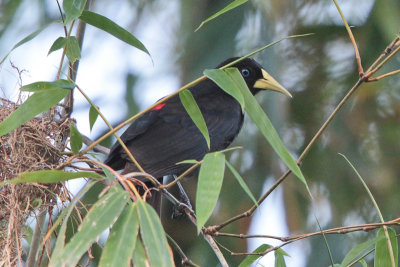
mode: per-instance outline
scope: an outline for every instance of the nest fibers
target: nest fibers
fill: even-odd
[[[61,143],[68,131],[68,126],[54,122],[47,115],[39,119],[33,119],[27,122],[18,128],[0,138],[0,182],[12,179],[17,178],[18,174],[25,172],[55,168],[63,159],[60,153],[63,148]],[[0,266],[7,265],[16,265],[21,258],[21,233],[28,217],[40,205],[45,205],[51,207],[57,204],[57,196],[61,192],[62,184],[41,185],[37,184],[10,184],[0,187]],[[7,118],[17,107],[15,103],[0,98],[0,122]]]

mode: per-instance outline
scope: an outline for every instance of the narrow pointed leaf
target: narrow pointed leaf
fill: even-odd
[[[193,96],[190,91],[186,90],[179,93],[180,101],[181,99],[182,104],[193,121],[204,137],[207,143],[208,148],[210,148],[210,138],[207,126],[203,116],[200,109],[197,104]]]
[[[285,261],[284,256],[290,256],[282,249],[277,249],[274,254],[275,254],[275,267],[286,267],[286,265]]]
[[[222,185],[224,175],[225,165],[225,155],[219,152],[215,152],[206,154],[203,160],[202,164],[200,168],[197,188],[196,199],[197,232],[199,233],[201,229],[204,225],[211,215],[217,203],[220,192]]]
[[[193,159],[189,159],[187,160],[186,160],[176,163],[177,165],[180,164],[196,164],[200,162],[198,161]]]
[[[83,140],[82,136],[76,128],[73,122],[70,125],[70,143],[72,152],[75,154],[79,153],[80,149],[81,149],[83,144]]]
[[[259,255],[249,255],[240,263],[239,267],[248,267],[258,259],[262,256]],[[260,253],[265,251],[270,248],[271,248],[271,246],[267,244],[264,244],[255,249],[252,253]]]
[[[68,89],[72,90],[75,86],[76,85],[72,82],[67,80],[61,79],[60,79],[53,82],[36,82],[26,85],[25,85],[20,88],[21,91],[32,92],[36,93],[49,90],[50,89],[59,88],[64,89]]]
[[[75,266],[79,261],[82,256],[96,240],[115,220],[120,214],[125,207],[125,205],[129,199],[129,195],[126,191],[120,190],[119,191],[109,192],[95,203],[84,218],[79,230],[65,246],[65,247],[60,254],[56,266]]]
[[[238,101],[241,106],[241,107],[243,111],[245,107],[245,103],[243,95],[238,85],[231,77],[226,74],[224,70],[218,69],[207,69],[204,71],[204,75],[214,82],[227,93],[233,97]]]
[[[133,258],[132,259],[134,267],[147,267],[149,266],[145,251],[141,240],[138,236],[136,243],[135,249],[133,254]]]
[[[91,105],[89,112],[89,117],[90,129],[91,131],[97,119],[99,114],[98,113],[96,109],[92,106]]]
[[[251,192],[251,191],[247,185],[244,180],[241,176],[231,164],[226,159],[226,164],[242,188],[250,198],[257,207],[258,205],[257,201],[255,198]]]
[[[29,183],[42,183],[47,184],[56,183],[73,179],[80,178],[84,178],[104,179],[104,177],[96,173],[92,172],[70,172],[55,170],[40,170],[42,171],[27,172],[19,174],[17,179],[8,180],[0,183],[0,186],[4,186],[6,184]]]
[[[64,0],[63,3],[63,9],[65,12],[66,16],[64,24],[66,25],[73,20],[74,20],[79,17],[82,13],[84,9],[86,2],[86,0]]]
[[[79,18],[83,21],[108,33],[134,47],[135,47],[149,55],[150,54],[146,47],[135,37],[129,32],[118,25],[109,19],[103,16],[93,12],[84,10]]]
[[[218,12],[208,18],[201,23],[195,31],[199,30],[204,24],[227,12],[247,2],[249,0],[235,0],[229,4],[224,8]]]
[[[0,137],[8,133],[33,118],[37,115],[49,109],[63,99],[71,91],[65,89],[59,88],[49,83],[46,85],[47,89],[36,93],[31,96],[11,114],[4,121],[0,123]]]
[[[57,239],[51,257],[50,262],[48,266],[51,267],[56,267],[60,266],[59,259],[65,244],[64,245],[65,239],[65,231],[66,233],[68,219],[74,209],[74,207],[79,200],[97,183],[94,182],[90,182],[84,186],[71,202],[61,213],[58,217],[56,221],[48,232],[52,233],[61,223],[61,226],[57,233]]]
[[[137,207],[139,216],[140,224],[140,231],[144,246],[149,260],[150,266],[159,266],[161,267],[174,266],[174,262],[171,253],[160,219],[157,214],[155,210],[148,204],[144,201],[138,198],[137,203]]]
[[[45,29],[56,21],[53,21],[45,25],[39,29],[32,33],[27,36],[20,41],[12,47],[2,59],[0,62],[0,66],[1,65],[12,51],[22,45],[28,42],[34,38],[39,34]]]
[[[365,241],[359,244],[350,250],[345,257],[340,265],[340,267],[344,267],[347,266],[354,261],[359,257],[361,253],[371,246],[376,244],[377,241],[383,238],[381,237],[376,237],[376,238]]]
[[[68,60],[72,63],[81,58],[81,54],[79,44],[76,38],[77,37],[71,36],[67,39],[66,50],[66,54],[68,58]]]
[[[244,97],[245,103],[245,110],[249,116],[257,126],[261,132],[281,159],[286,165],[305,185],[309,192],[309,189],[306,181],[299,167],[296,162],[292,157],[283,144],[279,136],[268,117],[262,109],[248,88],[239,71],[235,68],[228,68],[224,70],[232,79],[236,81]]]
[[[56,51],[63,48],[67,43],[67,38],[63,37],[60,37],[56,39],[49,50],[48,55],[55,51]]]
[[[137,210],[136,203],[130,203],[124,210],[116,222],[111,229],[109,236],[102,253],[100,260],[99,266],[102,267],[125,266],[129,266],[130,261],[132,258],[134,252],[138,234],[139,226],[139,220]]]
[[[377,237],[383,237],[376,244],[375,248],[375,252],[374,267],[385,267],[392,266],[392,264],[389,251],[388,241],[386,238],[385,231],[382,227],[377,233]],[[387,227],[387,229],[391,243],[393,255],[394,255],[395,267],[399,266],[398,265],[398,242],[395,230],[393,228]]]

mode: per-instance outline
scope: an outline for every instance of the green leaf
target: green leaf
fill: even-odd
[[[98,113],[96,109],[94,108],[96,107],[91,106],[89,111],[89,115],[90,131],[91,131],[97,119],[99,114]]]
[[[37,115],[49,109],[63,99],[71,91],[57,87],[50,83],[47,83],[46,90],[37,92],[31,96],[11,114],[4,121],[0,123],[0,136],[4,135],[15,129],[24,123],[35,117]]]
[[[137,203],[138,211],[140,223],[140,229],[141,235],[147,254],[149,260],[150,266],[158,266],[163,267],[170,266],[174,266],[174,262],[171,255],[165,233],[160,220],[155,210],[148,204],[144,201],[138,198]]]
[[[274,254],[275,254],[275,267],[286,267],[286,265],[285,261],[284,256],[290,256],[282,249],[277,249]]]
[[[219,152],[207,153],[204,158],[200,168],[197,188],[196,199],[197,232],[199,233],[201,229],[204,225],[211,215],[214,209],[218,199],[220,192],[223,180],[225,167],[225,155]]]
[[[80,226],[78,231],[65,246],[55,261],[53,266],[75,266],[79,261],[82,256],[96,240],[115,220],[120,214],[125,207],[125,205],[129,199],[129,194],[125,191],[121,190],[119,191],[109,192],[95,203],[84,218]]]
[[[66,25],[70,22],[74,20],[79,17],[82,13],[84,9],[86,2],[86,0],[64,0],[63,3],[63,9],[65,12],[65,18],[64,25]]]
[[[248,267],[259,258],[263,256],[257,255],[249,255],[240,263],[239,267]],[[264,244],[255,249],[252,253],[259,253],[263,252],[272,247],[273,246],[271,246],[267,244]]]
[[[36,92],[48,91],[46,90],[57,88],[68,89],[72,90],[75,86],[76,85],[72,82],[67,80],[61,79],[60,79],[53,82],[37,82],[26,85],[21,87],[20,90],[22,91],[33,92],[38,93]]]
[[[133,254],[133,258],[132,259],[134,267],[148,267],[146,254],[141,240],[140,237],[138,237],[136,243],[135,249]]]
[[[67,39],[66,52],[66,54],[68,58],[68,59],[72,64],[77,60],[81,58],[81,54],[79,44],[76,38],[77,37],[71,36]]]
[[[124,266],[129,266],[129,264],[134,252],[138,234],[139,226],[139,220],[137,210],[137,203],[130,203],[125,209],[111,229],[109,236],[102,253],[100,260],[99,266],[103,267]]]
[[[72,152],[75,154],[79,153],[79,152],[82,147],[83,143],[83,138],[82,136],[76,128],[74,124],[75,123],[70,123],[70,143]]]
[[[56,51],[63,48],[67,43],[67,38],[61,37],[60,37],[56,39],[49,50],[48,55],[55,51]]]
[[[204,71],[204,75],[217,84],[220,88],[233,97],[238,101],[241,106],[242,110],[246,109],[245,108],[245,104],[243,95],[238,85],[231,77],[226,74],[224,70],[218,69],[207,69]]]
[[[252,120],[257,126],[266,139],[270,144],[274,150],[286,165],[305,185],[310,194],[311,195],[306,181],[299,167],[296,162],[292,157],[283,144],[279,136],[268,117],[262,109],[248,88],[242,76],[239,71],[235,68],[228,68],[223,71],[234,80],[236,81],[244,97],[245,105],[245,109],[247,113]]]
[[[369,247],[373,245],[379,240],[382,238],[380,237],[376,237],[376,238],[369,240],[363,242],[359,244],[350,250],[345,257],[340,265],[342,267],[348,266],[351,263],[357,259],[357,257],[359,257],[361,253]]]
[[[221,10],[208,18],[201,23],[195,31],[199,30],[204,24],[227,12],[247,2],[249,0],[236,0],[234,1],[226,6],[226,7]]]
[[[189,159],[187,160],[186,160],[176,163],[177,165],[180,164],[196,164],[200,162],[198,161],[193,159]]]
[[[53,232],[60,224],[63,219],[61,226],[57,232],[58,235],[56,241],[51,257],[50,262],[48,266],[51,267],[56,267],[61,266],[56,264],[59,259],[60,254],[61,254],[64,247],[65,237],[65,231],[66,233],[68,219],[74,209],[75,205],[96,183],[92,181],[85,185],[73,199],[69,205],[64,209],[58,217],[56,221],[48,232]]]
[[[386,240],[385,231],[382,227],[377,233],[377,237],[383,237],[377,243],[376,241],[375,252],[374,267],[385,267],[392,266],[391,259],[388,246],[389,244],[387,238]],[[388,235],[389,233],[390,242],[392,247],[392,251],[394,256],[395,266],[396,267],[398,266],[398,242],[395,230],[393,228],[387,227]]]
[[[230,161],[226,160],[226,164],[242,188],[254,203],[257,207],[258,206],[258,202],[257,201],[251,192],[249,188],[242,177],[241,176],[229,162]]]
[[[200,109],[197,104],[191,92],[187,90],[185,90],[181,92],[180,91],[179,96],[182,103],[182,104],[193,121],[204,137],[207,143],[208,148],[210,148],[210,138],[207,126],[203,116]]]
[[[149,55],[150,55],[149,51],[146,48],[140,41],[129,32],[118,25],[109,19],[103,16],[96,13],[84,10],[79,18],[83,21],[108,33],[119,39],[124,42],[125,42],[134,47],[135,47]]]
[[[1,65],[12,51],[22,45],[28,42],[34,38],[45,29],[56,21],[53,21],[45,25],[39,29],[32,33],[27,36],[20,41],[11,48],[3,58],[0,62],[0,66]]]
[[[92,172],[84,172],[86,171],[78,172],[70,172],[55,170],[43,170],[39,171],[27,172],[19,174],[17,179],[8,180],[3,182],[0,182],[0,186],[4,186],[6,184],[29,183],[40,183],[49,184],[56,183],[73,179],[82,178],[86,177],[84,178],[104,179],[104,177],[96,173]]]

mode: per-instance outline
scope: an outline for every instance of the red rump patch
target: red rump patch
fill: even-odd
[[[162,103],[157,105],[153,108],[151,109],[153,110],[160,110],[167,104],[164,103]]]

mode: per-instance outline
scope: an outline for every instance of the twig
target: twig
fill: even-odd
[[[254,235],[236,234],[216,232],[216,233],[212,234],[217,237],[229,237],[242,239],[255,238],[266,238],[279,240],[283,242],[304,239],[312,236],[316,236],[324,234],[345,234],[358,231],[364,231],[368,232],[375,229],[380,228],[383,226],[400,226],[400,217],[394,220],[381,223],[371,223],[358,225],[338,227],[324,230],[315,232],[285,237],[274,236],[270,235]]]
[[[191,261],[186,255],[180,247],[176,242],[170,235],[166,234],[167,237],[169,241],[175,248],[175,249],[181,257],[182,259],[182,265],[185,266],[200,267],[200,266]]]
[[[27,267],[34,267],[35,265],[38,252],[40,246],[40,242],[43,232],[43,226],[46,216],[46,208],[42,206],[39,210],[39,211],[36,224],[32,238],[32,240],[29,252],[27,259],[26,264]]]

